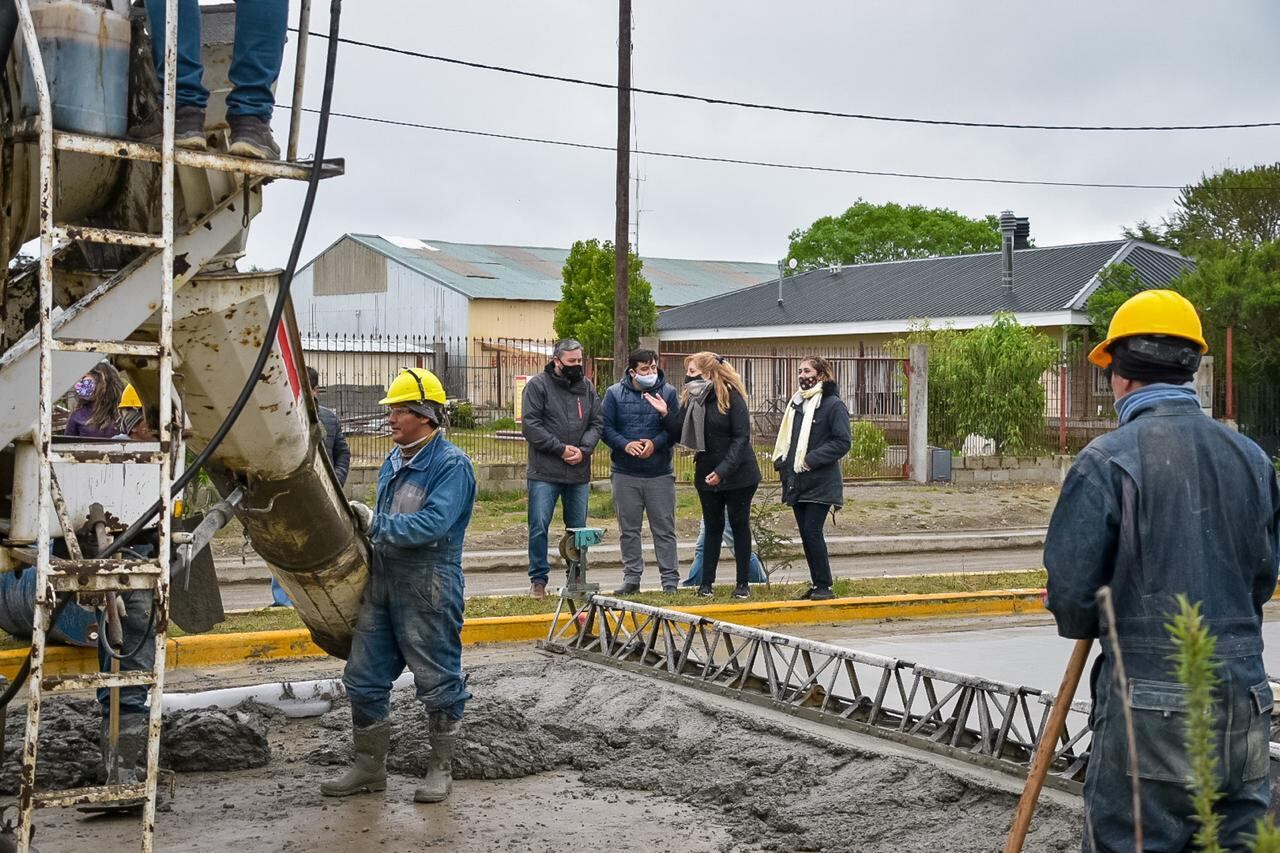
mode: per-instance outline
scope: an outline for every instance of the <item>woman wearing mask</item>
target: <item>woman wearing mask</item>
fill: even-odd
[[[830,364],[822,357],[811,356],[801,360],[798,372],[799,389],[792,398],[784,414],[772,457],[782,485],[782,499],[794,512],[811,578],[811,587],[801,598],[824,600],[833,598],[831,569],[823,529],[828,515],[843,505],[843,478],[839,463],[852,446],[848,409],[839,396]]]
[[[101,362],[74,384],[74,391],[79,405],[72,414],[64,430],[64,435],[97,438],[112,438],[121,432],[118,408],[123,392],[123,384],[116,370],[108,362]]]
[[[686,358],[686,378],[680,396],[683,423],[681,443],[695,451],[695,484],[701,504],[705,534],[705,547],[699,596],[712,597],[727,515],[733,534],[736,575],[735,598],[746,599],[750,594],[748,585],[752,552],[750,521],[750,506],[761,477],[750,438],[750,419],[743,382],[737,371],[721,357],[709,352],[701,352]]]

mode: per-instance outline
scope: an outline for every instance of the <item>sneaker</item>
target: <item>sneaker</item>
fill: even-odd
[[[547,585],[546,582],[539,582],[535,581],[531,583],[529,595],[535,599],[545,599],[547,594],[546,589]]]
[[[750,590],[748,584],[737,584],[732,594],[735,599],[750,599]]]
[[[614,591],[614,595],[630,595],[638,593],[640,590],[640,584],[636,583],[624,582],[622,586]]]
[[[714,596],[714,591],[712,585],[705,585],[700,586],[697,592],[697,596],[704,598],[710,598]]]
[[[835,598],[834,594],[831,588],[827,588],[815,587],[810,590],[807,596],[810,600],[830,600]]]
[[[231,141],[229,152],[234,155],[263,160],[278,160],[280,156],[280,148],[273,138],[269,118],[254,116],[234,115],[227,118],[231,132]]]
[[[661,589],[663,594],[669,595],[677,593],[678,589],[676,586],[665,586]]]
[[[208,147],[205,132],[205,111],[198,107],[187,105],[177,105],[175,115],[175,146],[183,149],[205,151]],[[163,140],[163,113],[158,109],[144,120],[129,128],[126,134],[130,140],[159,145]]]
[[[814,589],[815,588],[811,587],[799,596],[798,596],[797,600],[811,600],[813,597]]]

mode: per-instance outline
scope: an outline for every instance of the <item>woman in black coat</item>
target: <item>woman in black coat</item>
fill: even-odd
[[[782,422],[773,455],[774,465],[780,474],[783,502],[793,508],[811,578],[811,587],[801,598],[823,600],[833,598],[831,569],[823,529],[828,515],[843,505],[843,479],[840,463],[851,447],[851,435],[848,409],[840,397],[830,364],[821,357],[811,356],[802,360],[798,371],[799,389],[790,401]]]
[[[750,597],[749,584],[751,549],[750,507],[761,477],[751,440],[750,418],[744,385],[738,372],[721,357],[709,352],[701,352],[686,358],[686,379],[680,395],[683,425],[681,443],[695,451],[695,484],[701,505],[705,529],[705,546],[700,597],[712,597],[727,512],[733,533],[736,570],[735,598],[745,599]]]

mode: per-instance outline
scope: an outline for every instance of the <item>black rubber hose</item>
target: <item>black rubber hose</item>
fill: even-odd
[[[319,115],[314,159],[304,202],[287,265],[281,277],[279,290],[262,346],[252,371],[233,407],[206,446],[179,478],[173,482],[170,499],[179,496],[224,439],[247,404],[272,350],[309,224],[322,171],[332,101],[342,0],[330,0],[330,23],[324,86]],[[99,559],[109,557],[124,547],[162,510],[163,502],[157,501],[105,550],[99,554]],[[0,711],[4,710],[23,686],[30,673],[31,655],[30,650],[13,682],[0,699]],[[71,600],[68,596],[56,605],[53,616],[54,623]]]

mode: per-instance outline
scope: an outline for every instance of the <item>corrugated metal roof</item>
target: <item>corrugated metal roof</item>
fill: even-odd
[[[546,301],[559,301],[562,283],[561,271],[568,254],[568,249],[455,243],[363,234],[348,234],[350,238],[471,298]],[[770,264],[746,262],[643,258],[643,273],[650,282],[655,303],[660,306],[674,306],[727,293],[776,277],[776,267]]]
[[[707,299],[661,312],[658,323],[659,330],[803,325],[992,315],[997,312],[1038,312],[1064,310],[1087,298],[1090,281],[1113,259],[1129,260],[1148,286],[1164,286],[1182,270],[1193,266],[1187,258],[1134,241],[1116,241],[1016,250],[1012,292],[1001,286],[1001,260],[998,252],[860,265],[811,271],[783,280],[783,305],[778,305],[777,279],[725,297]]]

